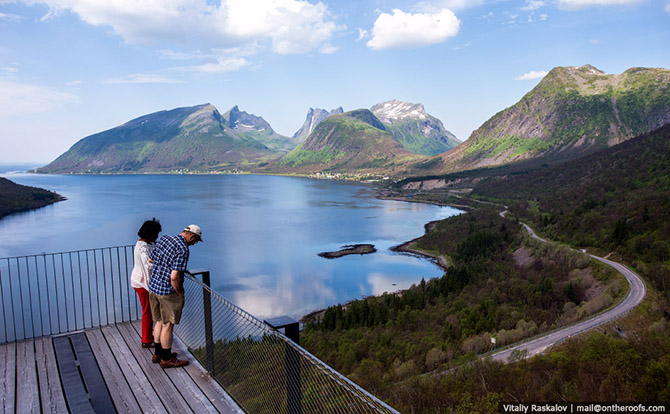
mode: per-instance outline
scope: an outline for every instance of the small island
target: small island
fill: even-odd
[[[337,251],[331,252],[324,252],[317,254],[321,257],[332,259],[337,258],[348,255],[355,254],[360,254],[360,255],[373,253],[377,251],[374,245],[368,244],[355,244],[353,245],[348,245],[342,246],[342,249]]]

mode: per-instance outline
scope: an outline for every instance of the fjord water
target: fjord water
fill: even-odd
[[[211,271],[212,287],[231,301],[258,317],[288,315],[296,318],[311,311],[364,296],[396,291],[428,278],[441,276],[443,271],[430,261],[391,252],[389,248],[424,234],[424,223],[460,213],[453,208],[377,199],[374,187],[364,184],[288,177],[241,175],[37,175],[6,171],[1,175],[21,184],[45,188],[67,197],[66,201],[32,211],[10,215],[0,220],[0,257],[69,251],[134,244],[138,228],[144,220],[156,217],[162,222],[163,234],[178,234],[187,224],[196,223],[202,227],[204,242],[191,247],[189,268],[205,268]],[[329,260],[317,256],[320,252],[338,250],[345,244],[373,243],[379,252],[368,255],[355,255]]]

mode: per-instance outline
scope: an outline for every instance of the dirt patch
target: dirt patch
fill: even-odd
[[[521,247],[514,252],[513,255],[516,265],[522,268],[527,268],[531,266],[534,262],[534,258],[533,258],[530,250],[524,247]]]

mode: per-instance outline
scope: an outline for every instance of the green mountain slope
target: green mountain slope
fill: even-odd
[[[633,68],[617,75],[607,74],[589,65],[579,67],[557,67],[550,71],[540,83],[516,104],[498,113],[473,132],[467,141],[455,149],[439,156],[422,167],[423,172],[444,172],[496,165],[527,160],[550,163],[576,158],[614,145],[638,135],[655,129],[670,122],[670,70],[659,68]]]
[[[384,173],[393,171],[397,163],[413,159],[418,157],[403,148],[385,129],[384,125],[368,109],[361,109],[340,114],[332,115],[318,124],[312,133],[295,149],[280,160],[276,165],[280,170],[305,173],[314,172],[347,172],[351,173],[359,171]]]
[[[190,169],[201,171],[235,169],[277,157],[278,153],[269,149],[259,142],[243,134],[235,133],[214,106],[206,104],[197,106],[158,112],[137,118],[118,127],[83,138],[53,162],[36,171],[44,173],[108,173],[131,172],[154,172]]]
[[[387,131],[393,135],[408,151],[424,155],[434,155],[448,151],[461,143],[450,131],[446,130],[441,121],[427,113],[422,104],[413,104],[396,100],[392,100],[372,106],[371,112],[377,116],[384,125]]]

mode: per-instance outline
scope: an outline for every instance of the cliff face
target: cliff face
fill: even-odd
[[[251,139],[262,144],[271,150],[283,153],[288,152],[297,146],[298,142],[297,140],[281,135],[275,132],[267,121],[261,117],[239,110],[238,106],[235,106],[221,116],[225,120],[226,133],[236,136],[239,139]]]
[[[313,132],[317,125],[331,115],[344,113],[342,106],[330,111],[318,108],[310,108],[307,114],[306,119],[302,126],[292,137],[296,139],[301,142],[308,136]]]

